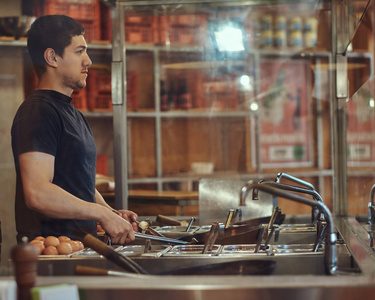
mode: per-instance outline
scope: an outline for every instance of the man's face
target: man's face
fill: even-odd
[[[61,83],[63,86],[63,88],[68,88],[74,90],[84,88],[86,85],[86,79],[88,75],[88,68],[92,63],[87,53],[87,45],[84,38],[81,34],[80,36],[74,36],[70,45],[65,48],[64,52],[62,57],[59,57],[59,72],[61,76]]]

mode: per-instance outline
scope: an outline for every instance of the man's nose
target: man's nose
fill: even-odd
[[[92,62],[88,54],[87,53],[87,57],[84,62],[85,66],[86,66],[88,67],[92,65]]]

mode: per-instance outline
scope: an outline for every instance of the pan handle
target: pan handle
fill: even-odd
[[[162,215],[158,214],[160,215],[157,215],[156,220],[157,222],[162,223],[167,225],[176,226],[181,226],[181,222],[175,219]]]
[[[125,277],[140,278],[144,278],[142,277],[146,275],[141,274],[137,274],[108,269],[92,267],[88,266],[77,265],[75,268],[75,274],[79,275],[100,276],[120,276]]]
[[[91,248],[125,270],[135,273],[143,274],[147,274],[149,273],[127,256],[118,253],[101,241],[90,234],[86,234],[83,240],[84,245]]]
[[[97,268],[88,266],[77,265],[75,268],[75,274],[80,275],[108,275],[108,269]]]

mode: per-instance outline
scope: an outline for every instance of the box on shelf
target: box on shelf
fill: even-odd
[[[59,14],[66,15],[75,19],[83,21],[84,20],[94,21],[100,19],[100,4],[99,0],[73,1],[75,0],[45,0],[43,1],[34,1],[34,5],[33,9],[36,16],[46,15]]]
[[[194,27],[201,27],[206,25],[207,20],[207,16],[205,15],[190,14],[188,15],[181,15],[161,16],[159,19],[160,23],[165,26],[175,26]]]
[[[101,8],[105,9],[104,6],[101,6],[99,0],[88,0],[84,1],[66,0],[34,0],[33,10],[33,14],[38,17],[45,15],[52,15],[56,14],[65,15],[73,18],[77,20],[84,27],[85,31],[85,36],[86,40],[90,42],[92,41],[101,40]]]
[[[155,22],[155,18],[151,16],[128,16],[126,17],[125,18],[125,24],[129,24],[146,25],[151,25]]]
[[[112,104],[111,97],[111,93],[99,93],[96,95],[91,95],[88,99],[88,108],[91,110],[101,110],[108,111],[112,110]]]
[[[88,21],[80,21],[81,25],[83,26],[85,31],[84,36],[87,42],[92,42],[101,40],[101,32],[100,23],[95,21],[96,22]]]
[[[100,3],[100,28],[101,40],[103,41],[107,41],[111,42],[112,40],[112,22],[111,9],[101,2]]]
[[[168,44],[195,45],[199,45],[201,42],[206,40],[208,36],[206,23],[204,23],[200,26],[175,26],[161,19],[158,24],[155,36],[155,44]]]
[[[106,155],[102,155],[98,154],[97,156],[96,163],[96,174],[107,175],[108,173],[108,164],[107,162],[108,160]]]
[[[108,66],[94,66],[89,69],[89,75],[87,79],[87,87],[90,91],[90,93],[96,94],[99,92],[111,92],[111,74],[110,70]]]
[[[83,110],[87,110],[87,93],[85,88],[82,89],[76,90],[75,90],[72,95],[73,100],[72,103],[75,107],[76,109]]]
[[[153,24],[149,25],[149,24],[144,25],[134,24],[126,24],[125,27],[125,38],[126,42],[133,43],[149,43],[153,44],[154,42],[155,28]]]

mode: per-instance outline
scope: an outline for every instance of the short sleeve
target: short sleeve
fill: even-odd
[[[18,156],[23,153],[28,152],[35,151],[47,153],[55,156],[59,139],[61,132],[61,123],[59,115],[55,107],[46,101],[39,100],[37,101],[25,101],[19,109],[15,117],[12,128],[12,145],[14,154]]]

